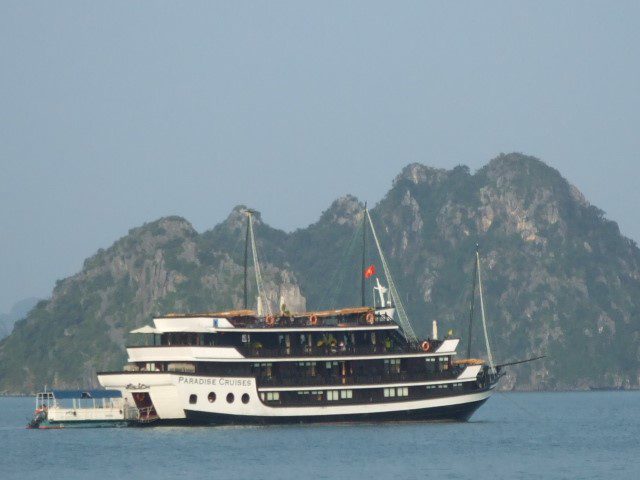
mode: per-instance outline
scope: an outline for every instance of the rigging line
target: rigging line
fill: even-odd
[[[243,277],[244,283],[243,299],[244,309],[248,309],[248,250],[249,230],[247,227],[245,235],[244,251],[243,260],[243,267],[244,273]],[[247,218],[247,223],[249,222],[249,218]]]
[[[366,266],[366,230],[365,226],[366,220],[366,215],[363,216],[362,248],[361,273],[360,271],[361,287],[361,306],[364,307],[365,305],[365,278],[364,273]],[[367,211],[367,203],[365,202],[364,209],[365,215]]]
[[[498,365],[497,364],[496,368],[501,368],[501,367],[518,365],[544,358],[546,358],[546,355],[541,355],[539,356],[538,356],[522,360],[515,361]]]
[[[325,290],[320,307],[324,305],[329,305],[330,308],[337,308],[336,302],[338,294],[341,290],[344,283],[345,275],[345,270],[344,266],[347,265],[347,260],[353,250],[361,228],[362,228],[362,224],[358,224],[354,231],[354,232],[347,247],[343,252],[339,262],[334,271],[329,284],[329,288]]]
[[[369,211],[367,209],[365,212],[367,216],[371,230],[383,267],[387,281],[389,285],[389,292],[393,300],[393,303],[398,313],[398,317],[403,331],[409,342],[417,343],[418,340],[405,310],[404,306],[398,293],[385,257],[381,248]]]
[[[233,244],[234,245],[229,256],[230,261],[234,264],[240,265],[242,268],[243,262],[242,257],[237,261],[236,256],[241,245],[245,245],[242,241],[244,236],[242,231],[240,228],[240,237],[237,238]],[[215,253],[212,254],[215,260]]]
[[[487,328],[485,310],[483,298],[482,278],[481,276],[480,259],[479,252],[476,251],[477,270],[478,276],[478,286],[480,301],[482,322],[489,364],[491,371],[495,373],[495,369],[491,352]]]
[[[264,292],[264,287],[259,263],[258,256],[253,227],[253,217],[251,212],[249,212],[249,226],[250,238],[252,250],[252,256],[253,260],[257,286],[258,292],[258,296],[264,303],[268,315],[271,315],[272,313],[268,300]]]
[[[467,351],[467,358],[471,358],[472,329],[472,324],[474,315],[475,299],[476,284],[477,274],[477,263],[474,258],[473,276],[470,307],[469,322],[468,340]],[[478,244],[476,244],[476,253],[479,247]]]
[[[243,267],[243,259],[236,261],[236,255],[241,245],[244,245],[244,242],[242,242],[244,236],[242,230],[243,229],[239,229],[240,235],[238,239],[234,243],[233,249],[230,254],[229,258],[233,264],[237,264]],[[247,309],[246,308],[246,302],[245,300],[243,308]],[[215,253],[214,256],[215,258]]]
[[[511,398],[510,399],[509,395],[504,392],[497,390],[497,391],[501,396],[509,401],[516,407],[531,417],[535,419],[539,419],[542,417],[541,416],[527,409]]]
[[[235,263],[242,264],[242,260],[236,262],[236,258],[235,258],[240,246],[245,244],[242,242],[243,238],[243,234],[242,230],[239,230],[240,234],[240,237],[234,242],[234,246],[232,252],[231,250],[230,259]]]

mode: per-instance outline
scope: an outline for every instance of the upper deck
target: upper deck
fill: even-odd
[[[241,310],[222,312],[212,312],[193,314],[168,314],[164,316],[154,318],[154,327],[146,326],[132,331],[131,333],[163,334],[168,333],[207,333],[238,332],[242,333],[275,332],[353,331],[364,330],[398,330],[399,326],[393,319],[394,310],[390,308],[376,310],[368,307],[353,308],[299,313],[281,313],[263,317],[250,310]]]
[[[430,339],[425,349],[424,344],[411,343],[406,340],[399,326],[392,318],[393,308],[375,309],[367,307],[345,309],[261,317],[248,310],[194,314],[172,314],[154,319],[154,327],[148,326],[135,330],[131,333],[153,334],[153,343],[127,345],[130,362],[172,361],[217,361],[221,362],[248,361],[288,361],[315,360],[329,358],[348,360],[358,358],[413,357],[446,355],[454,355],[458,341],[452,339],[441,341]]]

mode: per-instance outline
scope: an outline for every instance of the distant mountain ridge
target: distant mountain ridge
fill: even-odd
[[[4,338],[10,334],[13,328],[14,323],[18,320],[25,317],[34,306],[38,303],[39,299],[34,297],[30,297],[19,301],[14,304],[9,312],[7,313],[0,314],[0,340]]]
[[[442,332],[452,329],[464,339],[459,353],[465,352],[473,252],[478,241],[483,258],[485,297],[494,356],[503,362],[547,353],[546,359],[509,370],[503,386],[509,389],[582,389],[605,386],[639,388],[640,288],[640,251],[634,242],[621,235],[615,222],[609,220],[554,169],[534,158],[517,153],[499,156],[473,174],[463,165],[447,171],[411,163],[396,177],[390,190],[371,212],[410,318],[419,334],[428,335],[432,319],[438,319]],[[222,224],[200,234],[187,221],[178,217],[168,217],[143,225],[85,261],[81,271],[57,284],[50,299],[39,304],[0,344],[0,392],[32,391],[46,384],[59,387],[85,387],[95,383],[95,371],[120,368],[125,359],[123,346],[129,330],[150,322],[153,315],[174,311],[211,311],[242,306],[242,262],[245,218],[239,205]],[[274,305],[284,302],[291,311],[359,304],[361,202],[348,195],[335,201],[315,223],[290,233],[271,228],[256,214],[256,230],[265,286]],[[484,355],[479,329],[473,333],[472,355]],[[369,248],[368,261],[377,263],[374,251]]]

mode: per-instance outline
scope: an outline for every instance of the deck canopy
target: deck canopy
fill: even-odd
[[[171,313],[154,319],[153,327],[144,326],[130,333],[153,333],[158,334],[187,332],[192,333],[213,333],[235,329],[241,330],[285,328],[289,330],[297,328],[302,329],[337,327],[354,327],[395,328],[395,324],[391,325],[392,309],[385,309],[377,312],[379,318],[375,318],[376,310],[370,307],[352,307],[339,309],[292,313],[278,313],[274,315],[260,316],[253,310],[236,310],[190,314],[181,314]]]

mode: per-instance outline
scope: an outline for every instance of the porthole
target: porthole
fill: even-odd
[[[234,394],[232,393],[228,393],[226,397],[226,399],[228,403],[233,403],[234,401]]]
[[[246,393],[244,393],[241,398],[241,400],[243,404],[247,404],[249,402],[250,398],[250,396]]]
[[[196,404],[197,402],[197,395],[193,394],[192,393],[189,397],[189,403],[192,404]]]
[[[215,402],[216,398],[216,396],[215,392],[210,392],[207,397],[209,402],[211,403]]]

